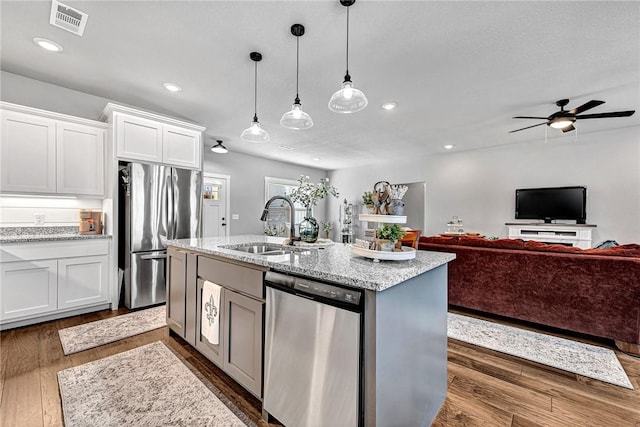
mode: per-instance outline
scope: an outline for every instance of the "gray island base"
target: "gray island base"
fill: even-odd
[[[292,275],[300,278],[342,285],[363,292],[364,303],[362,309],[360,392],[357,425],[370,427],[395,426],[429,426],[437,414],[447,395],[447,263],[456,258],[454,254],[424,251],[418,251],[415,259],[375,263],[369,259],[350,254],[346,245],[337,244],[321,249],[306,249],[275,256],[267,256],[234,250],[233,246],[259,242],[273,244],[282,243],[282,239],[257,235],[218,238],[169,240],[169,270],[167,275],[168,323],[172,331],[183,338],[264,402],[263,367],[265,335],[264,324],[266,293],[262,280],[269,271]],[[217,347],[205,346],[199,332],[201,288],[203,280],[214,280],[223,287],[221,340]],[[247,351],[254,351],[255,358],[246,358]],[[242,344],[242,355],[233,353]],[[323,425],[322,419],[314,419],[315,425]],[[308,405],[320,405],[316,400],[310,400]],[[244,317],[249,312],[254,313],[253,317]],[[244,336],[234,336],[239,330]]]

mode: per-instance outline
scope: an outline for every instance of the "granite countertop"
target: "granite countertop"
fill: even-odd
[[[55,226],[51,227],[41,226],[36,227],[0,227],[0,243],[4,244],[9,243],[20,243],[71,240],[106,239],[112,238],[111,236],[102,234],[92,235],[80,235],[78,231],[78,227],[70,226]]]
[[[300,247],[292,254],[269,256],[240,252],[222,246],[256,242],[280,244],[286,239],[261,235],[243,235],[230,237],[170,240],[166,242],[168,246],[185,249],[268,267],[275,271],[294,273],[311,278],[330,281],[368,290],[382,291],[451,261],[455,259],[455,254],[449,253],[425,251],[417,251],[415,259],[407,260],[374,262],[370,259],[349,253],[348,245],[339,243],[321,248]]]

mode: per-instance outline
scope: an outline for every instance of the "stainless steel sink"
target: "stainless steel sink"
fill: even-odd
[[[268,256],[283,255],[294,253],[305,253],[308,251],[284,245],[265,243],[246,243],[244,244],[220,246],[222,248],[252,254]]]

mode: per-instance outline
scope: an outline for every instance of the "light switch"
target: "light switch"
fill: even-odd
[[[235,213],[237,214],[232,214],[232,220],[239,220],[239,214]]]

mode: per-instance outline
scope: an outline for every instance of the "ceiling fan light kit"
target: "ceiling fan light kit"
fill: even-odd
[[[262,55],[258,52],[250,52],[250,59],[255,63],[254,78],[254,116],[249,128],[244,130],[241,135],[241,139],[250,142],[266,142],[270,140],[270,136],[265,130],[261,128],[257,115],[257,63],[262,60]]]
[[[601,118],[626,117],[633,115],[636,110],[621,111],[604,113],[588,114],[579,114],[605,103],[604,101],[594,100],[589,101],[582,105],[571,110],[565,110],[564,107],[569,103],[569,99],[561,99],[556,102],[556,106],[560,107],[560,110],[547,117],[525,116],[517,116],[512,118],[517,119],[526,119],[547,120],[544,122],[511,131],[509,133],[517,132],[546,124],[546,125],[556,129],[560,129],[564,132],[575,130],[574,123],[578,120]]]
[[[301,105],[298,92],[299,74],[299,39],[305,32],[304,26],[300,24],[295,24],[291,26],[291,34],[296,37],[296,96],[291,110],[283,114],[280,123],[283,127],[295,130],[305,130],[311,128],[313,125],[313,121],[308,113],[304,112]]]
[[[349,58],[349,7],[355,3],[355,0],[340,0],[340,3],[347,8],[347,27],[346,50],[346,73],[341,88],[333,94],[328,104],[329,109],[337,113],[349,114],[363,110],[369,102],[363,92],[353,86],[349,72],[349,66],[348,62]]]

